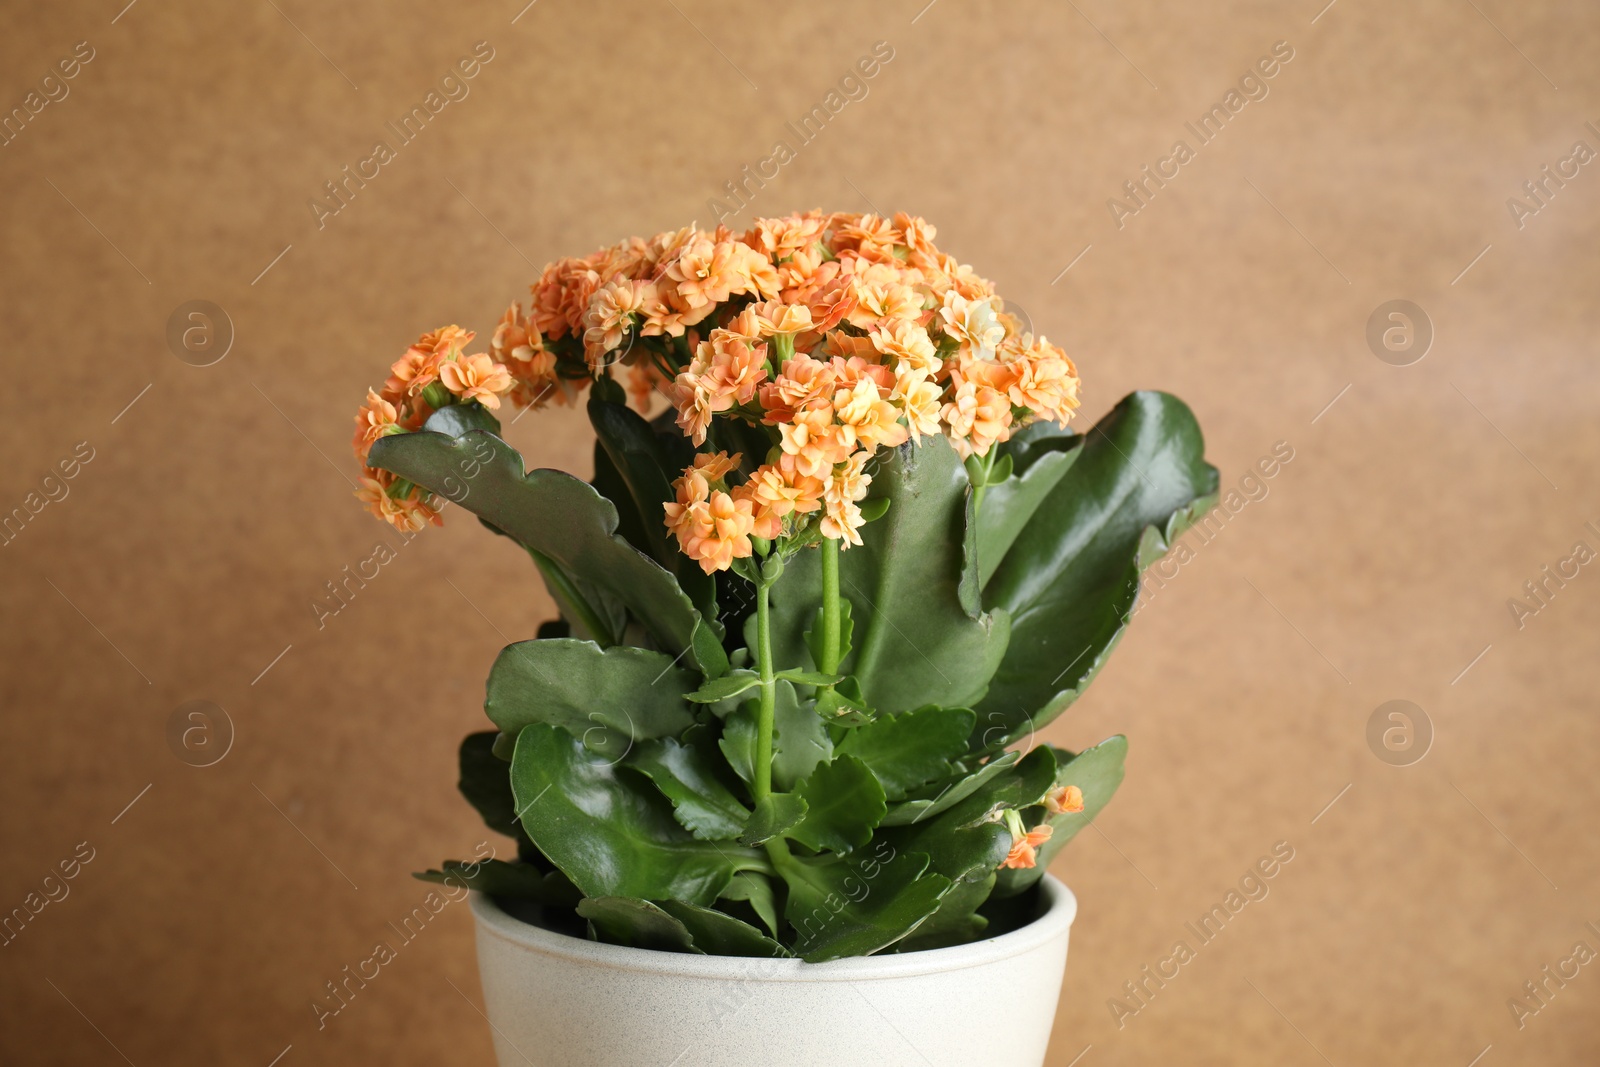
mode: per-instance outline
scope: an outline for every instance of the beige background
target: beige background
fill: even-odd
[[[754,201],[759,213],[818,207],[914,211],[1080,361],[1091,420],[1132,387],[1165,387],[1195,407],[1227,484],[1283,440],[1295,459],[1150,602],[1092,693],[1047,735],[1075,747],[1126,731],[1132,759],[1121,797],[1058,864],[1082,901],[1049,1063],[1111,1064],[1591,1064],[1600,1059],[1600,965],[1587,966],[1519,1030],[1505,1002],[1583,941],[1600,950],[1596,691],[1600,569],[1586,567],[1519,631],[1505,602],[1600,523],[1596,276],[1600,173],[1588,165],[1519,231],[1505,201],[1600,122],[1600,14],[1591,5],[1475,0],[1325,2],[808,5],[804,11],[690,0],[647,4],[493,3],[136,2],[9,3],[0,43],[0,106],[11,107],[82,39],[96,56],[0,155],[7,369],[0,510],[18,505],[83,440],[95,457],[0,553],[4,597],[0,911],[19,906],[85,840],[96,857],[0,954],[0,1061],[51,1064],[309,1064],[483,1062],[490,1056],[465,908],[451,907],[319,1033],[310,1001],[423,896],[407,872],[471,850],[486,835],[454,790],[454,743],[481,722],[480,685],[495,652],[552,610],[526,560],[463,520],[418,539],[320,630],[311,603],[388,534],[351,501],[350,413],[415,333],[454,320],[486,332],[547,259],[713,215],[707,203],[882,39],[895,58]],[[1235,120],[1119,231],[1105,204],[1280,39],[1295,56]],[[1254,903],[1119,1030],[1106,1004],[1280,840],[1295,856]],[[481,39],[495,57],[425,131],[319,231],[307,204]],[[1437,330],[1427,357],[1403,369],[1378,361],[1363,339],[1368,315],[1396,297],[1419,302]],[[197,369],[168,351],[167,316],[194,298],[220,304],[237,332],[226,359]],[[1364,740],[1372,710],[1395,697],[1421,705],[1436,735],[1421,763],[1385,766]],[[168,747],[168,717],[191,698],[218,702],[237,733],[221,763],[191,768]],[[525,418],[509,434],[533,462],[587,472],[588,429],[568,412]]]

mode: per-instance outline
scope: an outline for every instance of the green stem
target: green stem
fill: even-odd
[[[997,446],[992,445],[988,453],[985,457],[970,456],[965,463],[973,490],[973,505],[975,515],[980,508],[987,486],[988,478],[1000,452]]]
[[[775,680],[771,649],[769,599],[770,582],[764,573],[757,587],[757,648],[760,685],[757,724],[758,728],[753,787],[755,798],[758,802],[771,793],[775,706]]]
[[[827,674],[836,674],[841,656],[841,619],[839,585],[839,542],[832,538],[824,538],[821,547],[822,607],[822,632],[821,661],[816,665],[820,671]]]
[[[617,643],[616,638],[558,564],[543,554],[530,548],[529,553],[538,568],[559,608],[565,611],[569,610],[577,616],[576,620],[588,631],[596,643],[605,648]]]

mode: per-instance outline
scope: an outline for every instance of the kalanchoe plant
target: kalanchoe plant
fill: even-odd
[[[1032,920],[1035,886],[1049,861],[1108,801],[1122,779],[1126,740],[1119,735],[1075,754],[1034,737],[1084,691],[1129,622],[1142,572],[1210,502],[1218,482],[1189,409],[1164,393],[1133,393],[1085,435],[1066,429],[1079,400],[1076,367],[1060,349],[1024,331],[986,281],[933,246],[934,229],[919,218],[813,214],[758,221],[745,235],[684,229],[550,264],[532,288],[531,308],[508,310],[486,354],[466,354],[474,335],[452,326],[419,338],[359,414],[355,447],[366,468],[362,499],[377,516],[414,531],[455,503],[528,551],[562,616],[499,654],[489,676],[485,708],[496,729],[468,736],[460,749],[461,789],[491,827],[518,840],[520,863],[449,864],[419,877],[462,879],[542,922],[610,942],[673,951],[824,959],[958,944]],[[499,404],[575,403],[585,387],[596,438],[592,484],[556,470],[530,470],[500,435]]]

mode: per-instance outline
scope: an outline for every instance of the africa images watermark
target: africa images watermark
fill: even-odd
[[[74,45],[71,54],[57,61],[49,71],[39,80],[37,89],[30,89],[19,103],[0,119],[0,146],[7,146],[24,132],[30,123],[36,122],[41,114],[52,103],[60,103],[68,97],[72,88],[68,83],[80,73],[82,68],[95,58],[96,50],[85,40]]]
[[[1197,142],[1192,148],[1186,139],[1176,140],[1168,155],[1142,167],[1141,176],[1124,182],[1123,189],[1127,199],[1107,198],[1107,208],[1118,229],[1124,228],[1127,219],[1139,213],[1169,181],[1177,179],[1182,168],[1197,157],[1198,148],[1208,144],[1223,132],[1230,121],[1245,109],[1248,103],[1263,101],[1270,92],[1269,84],[1295,56],[1294,48],[1284,39],[1272,44],[1270,54],[1262,56],[1237,80],[1237,87],[1231,88],[1195,122],[1185,122],[1184,126]]]
[[[1133,610],[1135,615],[1144,609],[1159,591],[1178,576],[1182,568],[1197,558],[1199,549],[1213,543],[1234,519],[1250,504],[1265,501],[1272,491],[1270,483],[1295,457],[1295,450],[1289,442],[1280,440],[1231,486],[1221,494],[1217,504],[1176,540],[1169,551],[1144,572],[1138,597]]]
[[[1168,954],[1152,965],[1144,964],[1136,978],[1125,982],[1123,988],[1126,998],[1110,997],[1105,1004],[1119,1030],[1124,1028],[1128,1020],[1150,1006],[1158,992],[1182,973],[1181,968],[1197,958],[1198,950],[1217,938],[1231,920],[1237,917],[1249,904],[1264,901],[1270,893],[1270,882],[1295,856],[1295,850],[1288,841],[1279,841],[1272,846],[1270,854],[1262,857],[1239,878],[1236,888],[1231,888],[1218,903],[1194,922],[1185,923],[1185,929],[1195,940],[1195,948],[1182,939],[1176,941]]]
[[[1545,564],[1538,575],[1525,581],[1523,589],[1527,599],[1512,597],[1507,599],[1507,607],[1518,630],[1524,629],[1529,619],[1537,615],[1550,605],[1558,593],[1579,576],[1582,568],[1596,558],[1596,551],[1584,540],[1577,540],[1569,553],[1552,564]],[[1600,539],[1600,529],[1592,521],[1584,523],[1584,530]]]
[[[895,57],[895,50],[889,42],[880,40],[845,73],[820,101],[796,122],[791,121],[784,124],[785,137],[775,141],[770,154],[753,165],[743,164],[738,177],[724,182],[724,190],[735,206],[715,197],[708,200],[707,208],[719,224],[749,206],[766,183],[777,178],[782,168],[797,158],[799,149],[811,143],[850,103],[864,100],[870,92],[869,82]]]
[[[328,1020],[338,1015],[353,1002],[359,992],[382,973],[382,968],[398,958],[399,951],[414,941],[449,904],[465,900],[470,894],[470,881],[477,876],[483,863],[495,859],[495,850],[486,840],[477,844],[476,860],[464,866],[460,878],[453,874],[445,876],[438,889],[430,889],[419,904],[400,920],[400,925],[388,924],[398,936],[397,941],[377,941],[369,955],[351,965],[345,965],[337,978],[326,982],[327,995],[319,1000],[311,1000],[311,1006],[318,1022],[318,1031],[326,1028]]]
[[[1538,176],[1523,182],[1523,193],[1507,198],[1506,205],[1511,218],[1519,230],[1524,229],[1528,219],[1540,213],[1566,184],[1579,176],[1583,167],[1597,158],[1597,152],[1582,139],[1574,142],[1567,155],[1557,160],[1553,168],[1550,164],[1544,164]],[[1591,133],[1600,139],[1600,130],[1592,120],[1584,124]]]
[[[340,177],[326,182],[324,199],[308,198],[307,205],[319,230],[325,228],[327,219],[338,214],[352,203],[358,192],[382,173],[381,168],[398,157],[399,150],[420,136],[427,124],[441,114],[450,103],[464,101],[471,92],[470,83],[495,56],[495,50],[486,40],[473,45],[472,54],[458,60],[423,97],[421,101],[398,119],[385,124],[386,138],[377,140],[367,156],[342,168]],[[392,134],[395,144],[391,145],[386,136]]]

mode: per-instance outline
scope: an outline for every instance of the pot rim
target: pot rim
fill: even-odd
[[[1032,950],[1066,933],[1076,917],[1077,901],[1070,888],[1048,872],[1040,882],[1047,905],[1043,914],[1027,925],[1003,935],[961,945],[901,954],[886,954],[813,963],[791,958],[780,959],[675,953],[588,941],[533,925],[507,914],[487,894],[472,892],[469,904],[480,932],[532,952],[614,969],[674,977],[729,981],[872,981],[954,971],[998,962]]]

